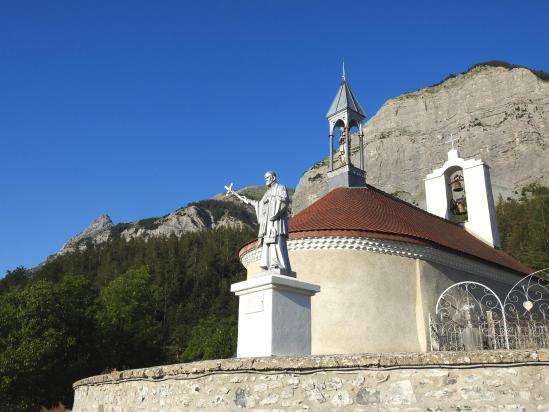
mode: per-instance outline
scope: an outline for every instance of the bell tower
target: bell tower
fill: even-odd
[[[358,187],[365,186],[366,182],[366,174],[364,168],[363,138],[362,123],[366,116],[360,104],[352,92],[347,82],[345,72],[345,67],[343,63],[342,82],[332,102],[326,115],[329,125],[329,142],[330,146],[328,180],[329,190],[339,187]],[[359,146],[359,163],[358,167],[352,164],[351,157],[351,128],[356,128],[358,132]],[[339,145],[338,156],[334,159],[334,137],[336,132],[340,132],[338,141]]]
[[[495,248],[500,248],[500,241],[491,184],[489,166],[481,160],[473,159],[466,160],[460,157],[458,150],[453,148],[448,153],[448,159],[441,168],[436,169],[424,179],[426,195],[427,211],[440,217],[462,224],[466,230]]]

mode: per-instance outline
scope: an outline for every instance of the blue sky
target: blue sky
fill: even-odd
[[[305,170],[327,154],[327,124],[324,115],[338,87],[342,60],[346,61],[348,82],[370,118],[387,99],[440,81],[450,73],[458,73],[478,62],[497,59],[549,71],[549,1],[395,1],[391,2],[277,1],[2,1],[0,16],[0,217],[0,275],[20,265],[31,267],[59,249],[63,242],[89,224],[99,214],[108,213],[116,223],[163,215],[189,202],[214,196],[231,180],[238,187],[261,183],[264,170],[276,169],[282,182],[294,187]]]

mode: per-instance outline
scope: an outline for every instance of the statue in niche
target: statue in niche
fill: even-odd
[[[258,240],[258,245],[262,247],[260,265],[263,270],[275,271],[283,275],[295,276],[291,269],[287,248],[288,228],[288,218],[289,198],[286,187],[282,184],[277,182],[277,177],[275,171],[267,171],[264,176],[265,183],[268,188],[260,201],[252,200],[236,192],[232,188],[232,183],[229,187],[225,186],[227,196],[233,195],[245,204],[249,204],[254,207],[259,225]]]
[[[346,151],[346,144],[345,146],[346,140],[346,132],[344,127],[340,127],[339,147],[340,159],[340,161],[342,165],[346,165],[347,164]]]

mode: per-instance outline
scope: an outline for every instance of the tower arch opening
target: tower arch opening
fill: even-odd
[[[466,187],[464,177],[464,172],[462,167],[456,165],[450,167],[444,172],[444,176],[446,185],[446,197],[448,204],[448,216],[453,222],[464,223],[468,221],[467,202]]]

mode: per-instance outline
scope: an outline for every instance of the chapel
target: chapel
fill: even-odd
[[[461,158],[458,151],[452,148],[445,163],[425,178],[427,212],[368,184],[364,156],[362,123],[366,115],[343,74],[340,86],[326,116],[329,124],[328,193],[292,217],[289,222],[288,251],[297,279],[319,285],[322,290],[311,299],[311,351],[312,355],[376,352],[420,352],[429,350],[429,315],[433,313],[438,298],[445,289],[459,281],[475,281],[488,286],[498,294],[503,294],[532,270],[500,249],[488,166],[482,160]],[[239,256],[247,271],[247,278],[252,280],[259,271],[260,252],[254,239],[240,249]],[[350,153],[351,139],[358,139],[359,157],[357,164],[352,163]]]

